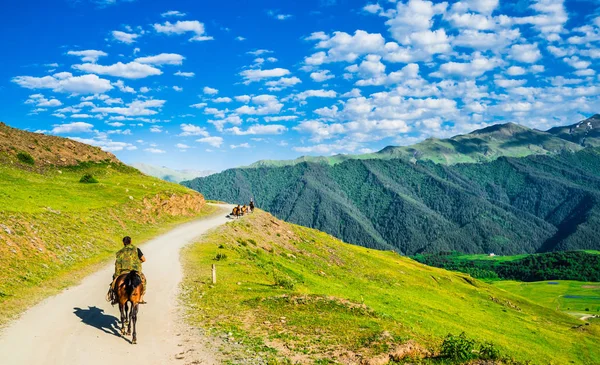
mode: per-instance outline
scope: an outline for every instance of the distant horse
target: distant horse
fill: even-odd
[[[136,326],[139,304],[143,290],[142,277],[134,270],[130,272],[122,274],[117,278],[115,284],[117,300],[121,316],[121,335],[132,335],[131,326],[133,322],[132,344],[137,344],[136,330]],[[125,329],[125,324],[129,325],[126,333]],[[131,304],[131,308],[127,307],[130,302]]]
[[[247,214],[249,210],[247,206],[246,205],[243,205],[242,209],[241,207],[241,214],[243,215]]]
[[[253,201],[251,200],[249,204],[250,212],[252,212],[253,214],[255,206]]]

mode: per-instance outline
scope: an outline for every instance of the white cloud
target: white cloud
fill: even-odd
[[[155,133],[162,133],[163,131],[162,127],[160,126],[153,126],[150,128],[150,132]]]
[[[242,144],[234,145],[230,145],[231,150],[232,149],[243,148],[250,148],[252,147],[248,144],[250,143],[240,143]]]
[[[207,103],[198,103],[190,105],[190,107],[194,108],[201,109],[207,106]]]
[[[161,17],[182,17],[186,16],[186,13],[180,12],[181,11],[170,10],[172,11],[168,11],[161,14]]]
[[[471,9],[480,13],[486,14],[490,14],[497,8],[499,4],[499,0],[467,0],[466,3],[469,9]]]
[[[154,154],[163,154],[167,152],[165,151],[160,149],[154,148],[147,148],[143,150],[145,151]]]
[[[176,147],[181,150],[186,150],[192,147],[190,146],[185,144],[179,143],[178,144],[177,142]]]
[[[115,81],[117,82],[112,83],[112,85],[118,87],[121,92],[128,93],[135,93],[135,90],[132,88],[128,86],[126,86],[122,80]]]
[[[206,86],[203,89],[203,93],[209,95],[214,95],[218,93],[218,91],[217,89]]]
[[[88,133],[93,132],[94,125],[83,122],[72,122],[74,123],[69,123],[57,125],[54,125],[50,133],[56,134],[79,133]]]
[[[125,150],[135,150],[138,148],[131,143],[113,141],[109,139],[107,134],[102,134],[93,138],[87,139],[75,137],[70,137],[70,139],[83,143],[96,146],[100,148],[105,151],[114,152]]]
[[[181,65],[183,60],[186,58],[181,55],[170,53],[162,53],[158,55],[137,58],[133,61],[144,64],[159,65]]]
[[[234,39],[238,41],[242,41],[246,40],[246,38],[241,36],[238,36]]]
[[[573,56],[569,58],[565,57],[563,61],[568,64],[572,67],[579,70],[588,68],[591,64],[591,62],[583,60],[576,56]]]
[[[234,97],[236,101],[244,103],[248,103],[251,99],[251,96],[247,95],[239,95]]]
[[[66,72],[62,72],[49,76],[40,77],[26,76],[18,76],[13,78],[12,81],[22,87],[30,89],[51,89],[56,92],[61,92],[79,94],[100,94],[112,89],[113,87],[108,80],[99,78],[97,75],[90,75],[74,76],[70,73]]]
[[[134,43],[139,36],[141,35],[133,33],[128,33],[121,31],[112,31],[112,35],[114,39],[120,42],[128,44]]]
[[[73,65],[72,67],[78,70],[103,75],[107,75],[132,79],[137,79],[155,75],[161,75],[162,71],[149,65],[136,62],[132,62],[125,64],[119,61],[118,63],[108,66],[90,63]]]
[[[92,112],[113,114],[117,114],[125,116],[142,116],[153,115],[159,112],[153,108],[161,108],[166,101],[164,100],[151,99],[143,101],[141,100],[136,100],[130,103],[125,107],[96,107],[92,109]]]
[[[524,68],[517,66],[512,66],[507,69],[507,74],[513,76],[517,76],[524,75],[526,72]]]
[[[209,134],[204,127],[200,127],[192,124],[181,124],[180,127],[182,131],[183,132],[178,135],[181,136],[202,136],[207,137],[210,135]]]
[[[335,77],[329,70],[324,70],[320,71],[317,71],[310,74],[311,79],[317,82],[323,82],[327,80],[331,79]]]
[[[260,135],[281,134],[287,130],[286,126],[273,124],[265,125],[256,124],[251,126],[247,130],[242,130],[238,127],[233,127],[227,130],[227,132],[237,135]]]
[[[211,137],[206,137],[199,139],[196,140],[196,142],[204,143],[214,147],[216,148],[220,148],[223,143],[223,139],[222,137],[214,136],[209,136]]]
[[[291,87],[302,82],[301,81],[298,77],[293,76],[295,77],[283,77],[277,80],[268,81],[264,84],[270,88],[267,88],[271,91],[276,91]]]
[[[259,56],[265,54],[273,53],[273,51],[265,49],[258,49],[253,51],[249,51],[246,53],[255,56]]]
[[[174,91],[181,92],[183,91],[183,88],[178,86],[174,86],[172,87]]]
[[[196,76],[194,72],[188,72],[176,71],[178,72],[174,73],[175,76],[179,76],[189,78]]]
[[[228,97],[220,97],[212,100],[213,102],[218,103],[228,103],[232,102],[232,99]]]
[[[268,117],[264,117],[264,120],[267,122],[275,122],[286,121],[290,121],[294,120],[298,118],[298,116],[293,115],[289,115],[287,116],[282,116]]]
[[[235,110],[235,112],[241,115],[247,114],[248,115],[263,115],[274,114],[279,113],[282,108],[283,108],[283,104],[279,102],[276,96],[263,94],[264,95],[253,96],[251,99],[252,103],[256,105],[256,106],[243,105]]]
[[[63,103],[56,99],[48,99],[43,96],[45,95],[39,94],[34,94],[29,96],[28,100],[25,101],[25,104],[34,104],[37,108],[44,107],[57,107],[63,105],[61,104]]]
[[[81,57],[82,62],[89,62],[96,63],[99,58],[100,57],[107,56],[108,54],[102,51],[94,50],[84,50],[82,51],[68,51],[66,54]],[[58,67],[58,65],[57,65],[53,67]]]
[[[409,0],[406,4],[401,1],[398,2],[396,9],[396,15],[391,19],[386,22],[393,37],[395,39],[402,44],[411,44],[411,35],[414,33],[429,31],[433,25],[432,18],[436,15],[445,13],[448,4],[445,2],[434,5],[432,2],[420,0]]]
[[[249,83],[262,80],[266,78],[281,77],[289,74],[290,72],[289,70],[281,68],[275,68],[273,69],[269,69],[265,70],[261,69],[250,69],[240,72],[240,75],[245,79],[244,83]]]
[[[299,93],[292,97],[296,100],[306,100],[306,99],[311,97],[328,98],[333,98],[337,96],[336,92],[332,90],[326,90],[321,89],[317,90],[306,90]]]
[[[107,122],[105,123],[113,127],[118,127],[116,128],[124,126],[126,124],[119,122]]]
[[[540,51],[535,43],[533,44],[518,44],[512,46],[510,50],[510,54],[511,58],[517,61],[527,63],[534,63],[539,60],[542,56]]]
[[[156,31],[160,33],[169,34],[167,35],[175,34],[179,35],[189,32],[196,34],[188,41],[202,41],[213,40],[214,38],[205,34],[205,28],[203,23],[193,20],[195,21],[178,21],[173,24],[167,21],[163,24],[154,24],[153,26]]]
[[[472,59],[468,62],[463,63],[451,62],[445,63],[440,66],[439,73],[446,75],[459,75],[464,76],[477,77],[497,67],[502,63],[501,59],[493,57],[489,58],[482,56],[479,52],[475,52]],[[432,76],[441,76],[438,74],[429,74]]]
[[[373,53],[377,53],[384,49],[385,39],[378,33],[371,33],[361,30],[356,30],[353,36],[344,32],[335,32],[331,38],[323,33],[313,33],[312,37],[306,38],[311,40],[320,39],[316,46],[319,49],[327,49],[327,52],[318,52],[310,56],[305,58],[305,64],[312,66],[317,66],[324,63],[344,61],[345,62],[353,62],[362,55]]]

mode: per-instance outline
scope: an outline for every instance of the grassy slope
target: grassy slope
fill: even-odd
[[[73,284],[85,274],[114,256],[114,252],[120,247],[120,238],[129,234],[138,244],[173,225],[203,214],[208,214],[210,210],[204,209],[204,200],[201,196],[181,186],[143,175],[136,170],[117,163],[90,163],[73,167],[30,167],[9,161],[13,158],[4,154],[0,160],[0,247],[0,325],[4,324],[16,314],[43,298]],[[99,184],[83,184],[78,181],[84,173],[91,173],[99,180]]]
[[[590,283],[575,281],[549,281],[527,283],[512,281],[500,281],[492,283],[494,286],[521,296],[540,305],[553,309],[581,316],[586,315],[600,315],[600,283]]]
[[[202,243],[187,248],[184,253],[184,267],[186,274],[184,296],[190,307],[189,318],[194,324],[232,332],[235,337],[254,345],[263,342],[279,355],[306,362],[331,358],[341,361],[355,353],[369,357],[388,350],[396,344],[412,339],[432,349],[438,349],[445,334],[465,332],[474,339],[493,341],[507,356],[547,364],[549,359],[558,364],[571,362],[581,364],[600,361],[600,328],[595,323],[581,332],[571,328],[582,323],[569,316],[544,307],[461,274],[425,266],[391,252],[373,250],[346,244],[322,232],[282,222],[263,212],[259,212],[221,227],[203,239]],[[291,279],[296,283],[294,290],[275,286],[274,276],[285,278],[280,283]],[[218,284],[213,287],[209,285],[210,267],[214,262],[218,268]],[[215,261],[216,254],[226,254],[226,260]]]

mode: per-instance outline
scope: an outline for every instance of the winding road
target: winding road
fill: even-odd
[[[183,275],[179,257],[180,249],[211,229],[225,223],[225,209],[215,215],[178,226],[172,230],[145,243],[142,248],[147,261],[142,267],[148,281],[148,290],[145,299],[148,303],[140,306],[137,328],[138,345],[130,345],[130,337],[121,337],[117,329],[119,315],[118,306],[113,307],[104,299],[114,266],[110,265],[86,278],[78,285],[65,290],[61,294],[48,298],[25,313],[0,333],[0,363],[4,365],[67,365],[146,364],[209,364],[217,363],[209,351],[194,349],[195,361],[189,362],[192,357],[183,354],[185,344],[181,334],[184,327],[178,314],[178,289]]]

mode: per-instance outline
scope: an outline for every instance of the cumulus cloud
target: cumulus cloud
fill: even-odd
[[[107,56],[108,54],[102,51],[96,50],[84,50],[82,51],[68,51],[66,54],[81,57],[82,62],[87,62],[96,63],[99,58],[100,57]],[[57,65],[53,67],[57,67],[59,65]]]
[[[430,75],[440,77],[443,75],[456,75],[474,77],[480,76],[487,72],[492,70],[502,64],[502,60],[498,58],[494,57],[487,58],[476,52],[470,62],[448,62],[441,65],[438,73]]]
[[[62,105],[62,102],[56,99],[48,99],[43,96],[45,95],[39,94],[34,94],[29,96],[29,97],[25,102],[25,104],[32,104],[39,108],[44,107],[57,107]]]
[[[217,89],[206,86],[203,89],[203,93],[209,95],[215,95],[219,92],[218,91]]]
[[[50,133],[57,134],[80,133],[88,133],[93,132],[94,125],[88,123],[82,122],[74,122],[70,123],[54,125]]]
[[[377,53],[384,48],[385,40],[379,33],[371,33],[361,30],[356,30],[353,36],[344,32],[334,32],[332,37],[323,33],[315,33],[307,40],[321,40],[314,46],[318,49],[326,49],[327,51],[321,51],[305,58],[304,63],[310,66],[317,66],[325,63],[342,61],[347,62],[353,62],[362,55],[370,53]]]
[[[311,73],[310,75],[311,79],[317,82],[323,82],[327,80],[331,79],[335,77],[329,70],[322,70],[320,71],[316,71]]]
[[[71,66],[75,69],[86,72],[103,75],[107,75],[132,79],[137,79],[155,75],[161,75],[162,71],[149,65],[136,62],[132,62],[125,64],[119,61],[118,63],[108,66],[101,65],[93,63],[78,64]]]
[[[125,116],[143,116],[154,115],[158,113],[157,109],[161,108],[166,101],[164,100],[151,99],[147,100],[136,100],[130,103],[125,107],[93,107],[92,112],[112,114],[117,114]]]
[[[109,80],[99,78],[97,75],[90,75],[74,76],[70,73],[66,72],[62,72],[49,76],[40,77],[26,76],[18,76],[13,78],[12,81],[22,87],[30,89],[50,89],[56,92],[61,92],[79,94],[101,94],[113,88]]]
[[[207,132],[206,128],[197,126],[192,124],[181,124],[180,127],[182,131],[183,132],[178,135],[181,136],[201,136],[208,137],[209,133]]]
[[[307,99],[308,98],[316,97],[321,98],[333,98],[337,96],[337,93],[333,90],[326,90],[321,89],[317,90],[306,90],[294,95],[292,99],[302,101]]]
[[[186,13],[180,12],[181,11],[170,10],[172,11],[168,11],[161,14],[161,17],[182,17],[186,16]]]
[[[540,51],[535,43],[533,44],[516,44],[511,47],[510,52],[510,57],[515,60],[520,62],[527,63],[534,63],[538,61],[542,57]]]
[[[184,59],[186,58],[181,55],[170,53],[162,53],[158,55],[137,58],[133,61],[143,64],[160,65],[181,65]]]
[[[216,103],[228,103],[232,102],[232,99],[228,97],[219,97],[212,100],[212,101]]]
[[[162,154],[166,153],[166,151],[156,148],[147,148],[143,150],[145,151],[154,154]]]
[[[141,35],[133,33],[128,33],[121,31],[112,31],[112,35],[114,39],[118,41],[127,44],[135,43],[136,39]]]
[[[237,135],[265,135],[280,134],[286,131],[288,128],[282,125],[272,124],[264,125],[256,124],[251,126],[245,130],[243,130],[238,127],[234,127],[227,129],[227,132]]]
[[[298,77],[293,76],[295,77],[283,77],[277,80],[268,81],[264,84],[267,86],[269,91],[276,91],[291,87],[302,82],[301,81]]]
[[[289,70],[282,68],[276,68],[272,69],[250,69],[240,72],[240,75],[245,79],[244,83],[248,84],[254,82],[269,78],[280,77],[288,75],[290,72]]]
[[[240,143],[242,144],[234,145],[230,145],[231,150],[232,149],[245,148],[250,148],[252,147],[248,144],[250,143]]]
[[[223,143],[223,139],[222,137],[214,136],[211,136],[202,138],[196,140],[196,142],[204,143],[214,147],[216,148],[220,148]]]
[[[235,112],[241,115],[263,115],[274,114],[279,113],[283,107],[283,103],[279,102],[276,96],[272,95],[262,94],[264,95],[252,96],[251,101],[254,105],[252,106],[248,105],[244,105],[236,109]]]
[[[195,21],[178,21],[173,24],[168,21],[163,24],[154,24],[153,27],[157,32],[169,35],[176,34],[178,35],[186,33],[191,33],[196,34],[188,41],[204,41],[213,40],[214,38],[205,34],[205,29],[204,24],[198,21],[194,20]]]
[[[188,72],[176,71],[178,72],[174,73],[175,76],[179,76],[187,78],[191,78],[195,76],[195,73],[193,72]]]

